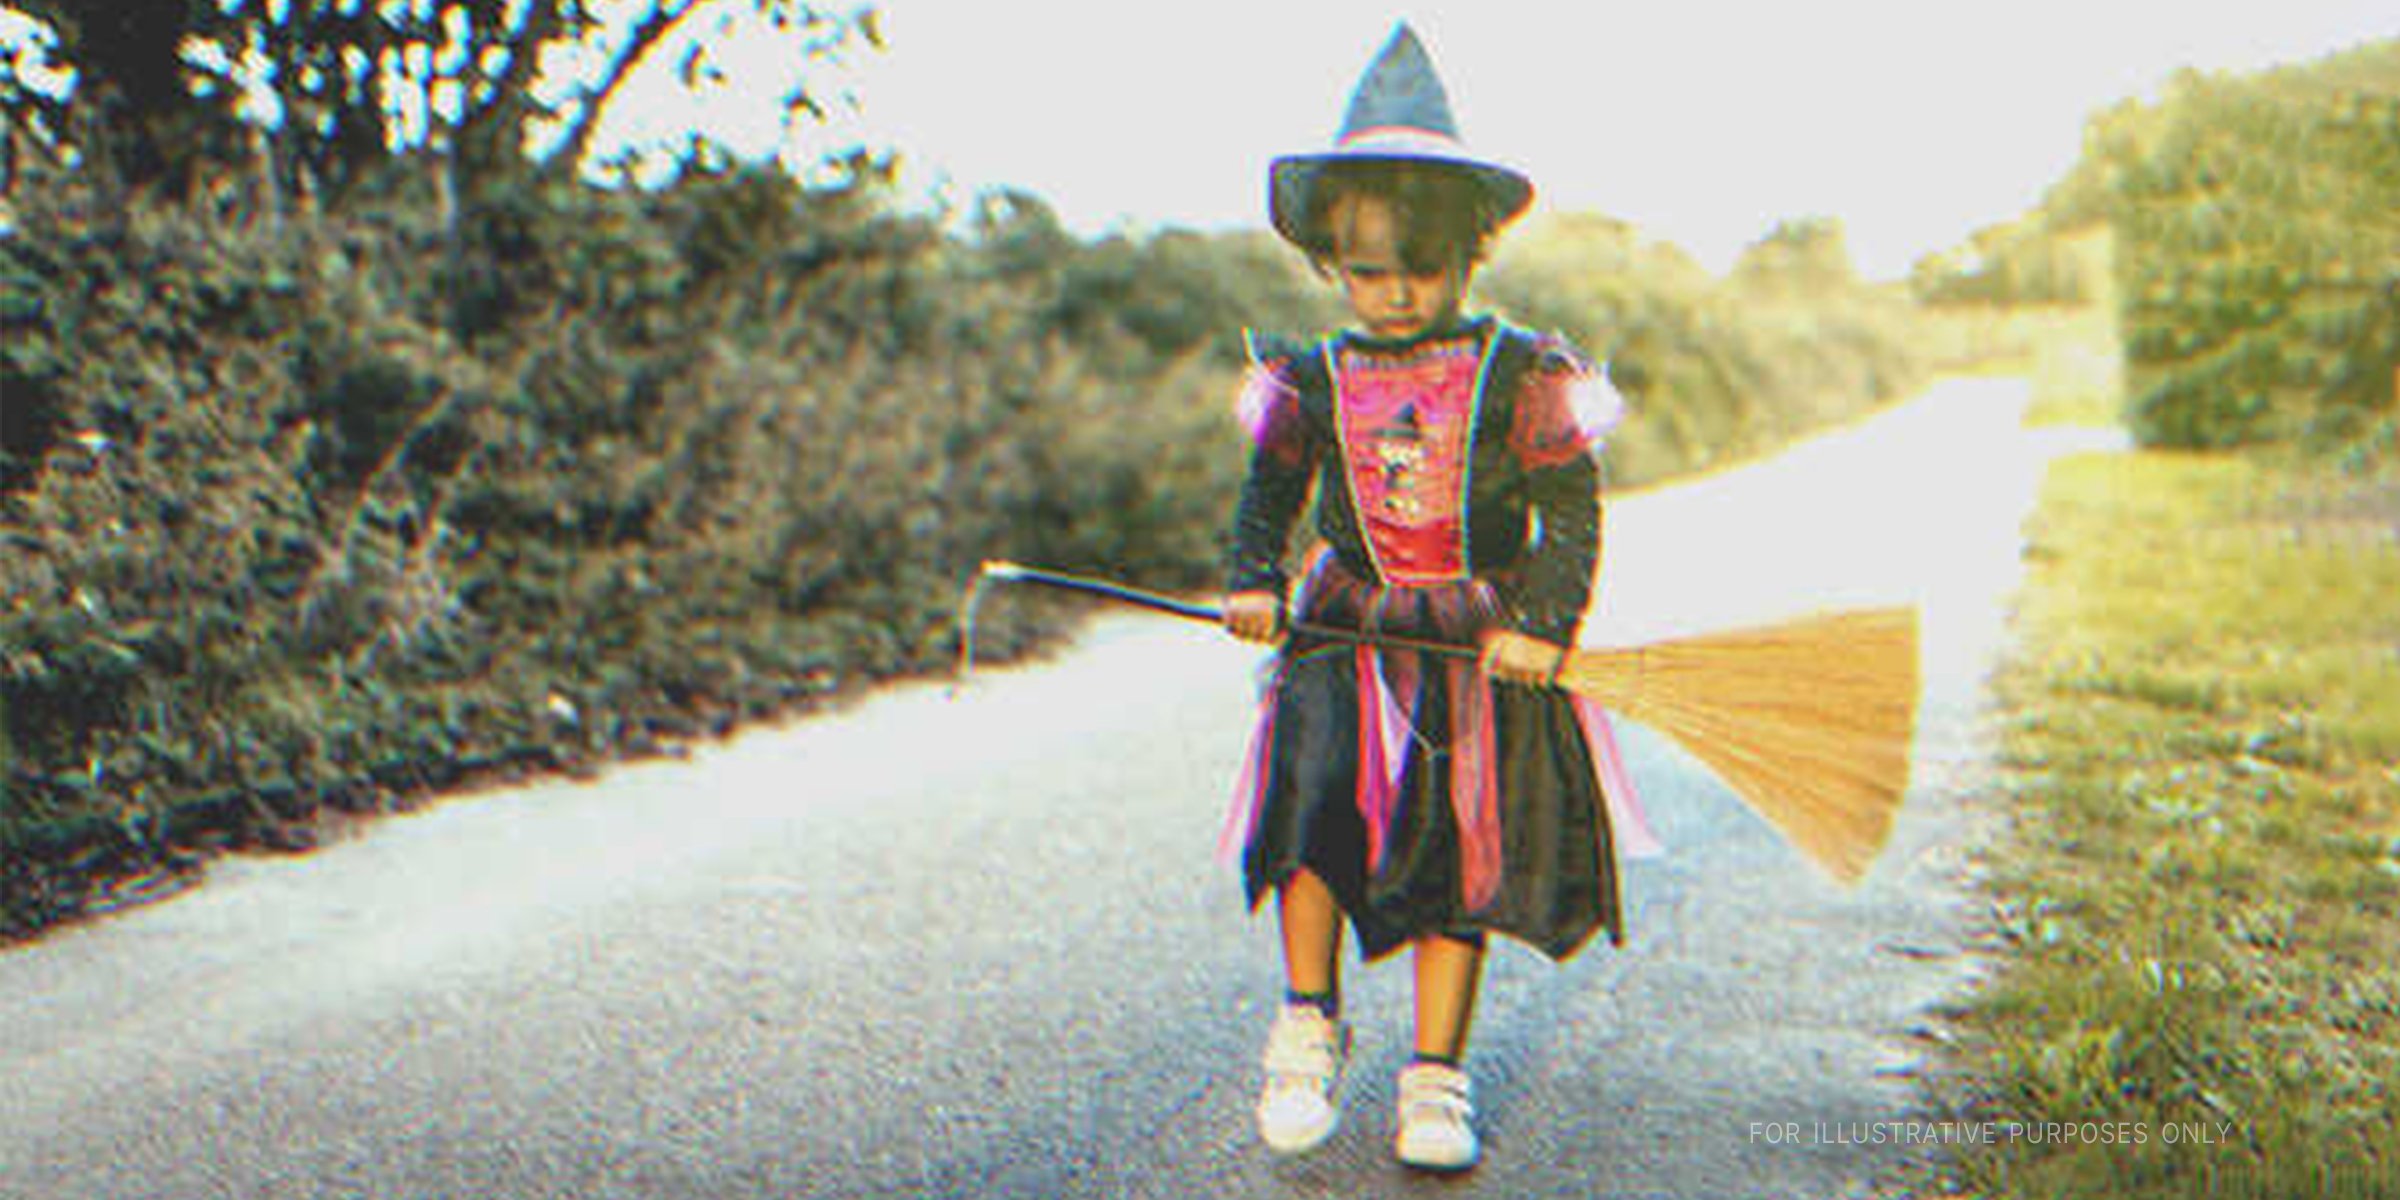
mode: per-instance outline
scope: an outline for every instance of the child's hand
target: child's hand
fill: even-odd
[[[1563,646],[1509,630],[1498,630],[1485,635],[1481,647],[1480,666],[1485,673],[1500,681],[1529,685],[1547,685],[1553,682],[1566,660],[1569,651]]]
[[[1267,591],[1246,591],[1229,595],[1224,602],[1224,624],[1236,636],[1249,642],[1272,643],[1279,639],[1281,621],[1281,601],[1275,593]]]

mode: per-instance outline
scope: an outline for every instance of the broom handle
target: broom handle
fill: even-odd
[[[983,563],[982,574],[990,578],[1033,583],[1107,598],[1195,620],[1221,624],[1225,614],[1221,607],[1180,600],[1173,597],[1104,580],[1042,569],[1004,561]],[[1449,657],[1478,658],[1481,652],[1469,646],[1364,632],[1306,622],[1289,622],[1292,631],[1337,641],[1416,651]]]

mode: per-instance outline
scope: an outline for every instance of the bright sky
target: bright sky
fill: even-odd
[[[962,200],[987,186],[1014,185],[1044,197],[1074,230],[1263,227],[1264,167],[1272,155],[1327,146],[1356,79],[1401,18],[1426,38],[1471,147],[1526,169],[1538,185],[1537,208],[1605,212],[1682,246],[1717,271],[1783,217],[1840,217],[1864,274],[1897,278],[1919,257],[2023,211],[2075,161],[2087,116],[2121,99],[2149,94],[2179,67],[2247,71],[2400,34],[2391,0],[2172,0],[1651,0],[1416,0],[1215,0],[1174,5],[1126,0],[878,0],[888,51],[861,54],[847,76],[862,111],[798,142],[803,152],[848,137],[901,150],[905,186]],[[772,154],[785,137],[774,91],[797,70],[789,42],[754,28],[748,5],[724,0],[691,31],[715,39],[735,85],[696,105],[665,85],[680,54],[664,46],[609,116],[613,137],[680,143],[682,130],[701,123],[750,154]]]
[[[2276,4],[2092,0],[1882,0],[1578,2],[1571,0],[1223,0],[1177,5],[1087,0],[881,0],[888,50],[858,70],[863,129],[902,150],[911,187],[948,182],[957,197],[996,183],[1020,186],[1049,200],[1074,230],[1263,226],[1264,163],[1275,153],[1322,148],[1331,138],[1352,85],[1399,18],[1410,19],[1427,41],[1471,146],[1529,170],[1545,208],[1605,211],[1686,248],[1717,270],[1784,216],[1838,216],[1864,273],[1895,278],[1920,256],[2024,210],[2075,160],[2087,115],[2119,99],[2149,93],[2179,66],[2239,70],[2301,60],[2400,31],[2389,0],[2277,0]],[[733,97],[719,97],[708,109],[713,125],[745,119]]]

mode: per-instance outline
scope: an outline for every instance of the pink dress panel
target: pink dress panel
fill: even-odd
[[[1464,519],[1467,458],[1483,358],[1478,340],[1464,340],[1396,358],[1349,352],[1340,355],[1334,373],[1337,392],[1335,410],[1346,471],[1363,532],[1386,584],[1405,585],[1459,580],[1466,577]]]

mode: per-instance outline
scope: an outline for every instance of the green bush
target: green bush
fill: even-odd
[[[1566,333],[1591,355],[1607,360],[1611,378],[1627,396],[1631,412],[1609,458],[1612,482],[1637,485],[1751,455],[1910,394],[1930,376],[1914,305],[1902,295],[1857,281],[1836,223],[1817,221],[1786,223],[1750,250],[1726,280],[1716,280],[1674,248],[1646,242],[1629,225],[1596,216],[1557,216],[1510,235],[1479,286],[1496,304],[1522,323]]]
[[[2400,154],[2400,41],[2385,41],[2308,65],[2247,76],[2184,76],[2157,105],[2118,109],[2096,124],[2080,190],[2103,194],[2118,235],[2118,289],[2133,430],[2145,444],[2199,448],[2278,443],[2320,448],[2355,447],[2390,435],[2400,361]]]
[[[266,828],[330,805],[368,806],[500,765],[570,763],[709,732],[868,680],[947,663],[962,584],[981,557],[1007,555],[1185,585],[1210,580],[1242,457],[1224,404],[1239,360],[1236,331],[1168,328],[1182,294],[1238,306],[1256,247],[1063,245],[1035,263],[1010,263],[997,245],[886,211],[874,186],[810,191],[767,171],[698,172],[659,193],[615,192],[530,178],[485,192],[445,221],[417,178],[394,176],[375,200],[275,227],[114,196],[76,180],[24,198],[0,255],[9,411],[0,584],[5,925],[27,925],[70,900],[34,896],[35,845],[96,837],[137,854],[160,852],[174,813],[222,802]],[[1081,283],[1126,254],[1184,261],[1163,300],[1148,266],[1126,277],[1143,304],[1073,307]],[[1008,605],[978,637],[984,653],[1022,648],[1053,616]]]

